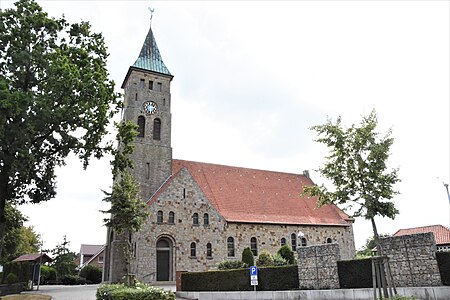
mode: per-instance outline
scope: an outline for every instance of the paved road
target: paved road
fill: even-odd
[[[39,287],[39,291],[25,292],[23,294],[31,293],[34,294],[43,294],[52,296],[52,300],[95,300],[96,291],[99,285],[76,285],[72,286],[58,285],[43,285]],[[160,287],[169,290],[175,291],[175,285],[162,285],[157,287]]]

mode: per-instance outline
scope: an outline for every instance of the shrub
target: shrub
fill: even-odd
[[[41,266],[41,271],[40,275],[41,279],[40,280],[41,284],[46,284],[50,281],[55,281],[56,279],[56,270],[52,267],[44,265]]]
[[[5,284],[10,284],[19,282],[19,279],[17,275],[13,273],[9,273],[6,277],[5,282],[7,283]]]
[[[241,261],[224,261],[218,264],[218,269],[220,270],[224,270],[241,269],[246,267],[246,264]]]
[[[97,284],[100,283],[102,280],[102,270],[99,268],[92,265],[86,265],[80,272],[80,277],[85,278],[88,284],[89,283]]]
[[[242,253],[242,262],[246,264],[248,266],[253,266],[254,264],[254,260],[253,253],[249,247],[245,247]]]
[[[96,295],[96,300],[175,300],[175,293],[158,288],[152,287],[142,283],[137,283],[136,287],[129,287],[122,284],[104,284],[100,286],[97,290]]]
[[[281,257],[285,259],[288,264],[295,264],[295,256],[293,251],[290,246],[286,245],[283,245],[277,252]]]
[[[77,275],[67,275],[63,277],[62,277],[61,281],[63,285],[82,285],[87,283],[85,279]]]
[[[450,286],[450,252],[436,252],[436,257],[440,274],[441,276],[442,284],[446,286]]]
[[[263,250],[258,257],[256,264],[259,267],[264,267],[273,266],[273,260],[272,256],[267,250]]]
[[[285,258],[284,258],[279,254],[278,253],[273,256],[273,266],[281,266],[288,265],[288,263]]]
[[[372,283],[372,268],[371,259],[370,258],[366,259],[361,259],[342,261],[337,261],[338,267],[338,273],[340,288],[371,288],[373,284]]]

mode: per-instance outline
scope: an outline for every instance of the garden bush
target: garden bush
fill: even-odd
[[[7,284],[11,284],[19,282],[19,279],[17,275],[13,273],[9,273],[6,277],[5,282]]]
[[[52,267],[46,265],[42,265],[41,268],[40,279],[41,277],[40,282],[42,284],[47,284],[51,281],[55,281],[56,279],[56,270]]]
[[[448,286],[450,285],[450,252],[436,252],[436,257],[441,277],[442,283],[442,284]]]
[[[87,283],[91,283],[96,284],[100,283],[102,280],[102,270],[99,268],[92,265],[86,265],[80,272],[80,277],[85,278]]]
[[[288,265],[288,263],[280,254],[276,253],[273,257],[273,266],[281,266]]]
[[[253,253],[249,247],[245,247],[242,253],[242,262],[243,262],[248,266],[253,266],[254,264],[254,258]]]
[[[372,268],[371,259],[370,258],[366,259],[362,259],[342,261],[337,261],[338,267],[338,272],[340,288],[371,288],[373,284],[372,283]]]
[[[295,264],[295,256],[293,251],[290,246],[286,245],[284,245],[277,251],[277,255],[278,254],[286,260],[288,264]]]
[[[175,293],[158,288],[152,287],[142,283],[137,283],[135,287],[129,287],[122,284],[104,284],[100,286],[97,290],[96,295],[96,300],[175,300]]]
[[[273,260],[272,256],[267,250],[263,250],[259,255],[257,260],[256,262],[256,266],[260,267],[264,267],[273,266]]]
[[[64,285],[80,285],[87,284],[87,283],[86,279],[81,277],[77,275],[67,275],[61,278],[61,283]]]
[[[221,270],[229,270],[246,268],[247,267],[246,264],[241,261],[234,260],[232,261],[224,261],[219,263],[218,265],[218,269]]]

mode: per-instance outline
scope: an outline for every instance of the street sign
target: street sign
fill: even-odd
[[[251,280],[251,285],[253,286],[257,286],[258,284],[258,280]]]
[[[256,275],[252,275],[250,276],[251,278],[249,279],[254,280],[258,280],[258,276]]]
[[[256,289],[256,287],[258,284],[258,270],[256,266],[251,266],[250,269],[250,274],[251,286],[255,286],[254,288]]]
[[[257,277],[258,273],[258,270],[256,266],[251,266],[250,269],[250,275],[253,276],[251,275],[256,275]]]

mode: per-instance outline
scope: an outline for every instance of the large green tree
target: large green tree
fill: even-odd
[[[364,116],[358,126],[354,125],[347,128],[341,124],[341,117],[334,122],[330,120],[325,124],[312,127],[313,130],[317,132],[319,137],[316,141],[325,144],[329,150],[329,154],[325,163],[318,171],[323,176],[331,181],[333,187],[329,189],[323,185],[305,186],[304,195],[318,196],[318,206],[327,204],[346,205],[353,213],[354,217],[363,217],[371,222],[376,244],[381,255],[382,251],[379,241],[379,236],[374,218],[378,216],[387,217],[394,219],[398,211],[391,199],[399,192],[394,190],[394,186],[399,180],[397,173],[399,169],[388,169],[387,164],[390,153],[390,148],[394,141],[389,130],[387,134],[381,137],[377,129],[378,122],[376,112],[372,111],[368,116]]]
[[[65,276],[70,275],[74,275],[76,272],[76,265],[74,261],[77,257],[76,254],[69,249],[70,243],[64,235],[63,240],[60,244],[57,244],[55,248],[51,251],[54,258],[51,265],[56,270],[57,280],[61,280]]]
[[[36,203],[48,200],[55,196],[55,167],[63,165],[68,154],[73,152],[81,159],[86,168],[90,157],[101,157],[108,145],[102,145],[102,139],[107,131],[107,126],[117,107],[117,95],[114,91],[114,82],[109,79],[106,67],[107,51],[102,35],[91,31],[89,23],[85,22],[70,24],[63,18],[58,19],[48,16],[34,0],[19,0],[13,9],[0,10],[0,213],[0,250],[4,235],[5,221],[5,203]]]

